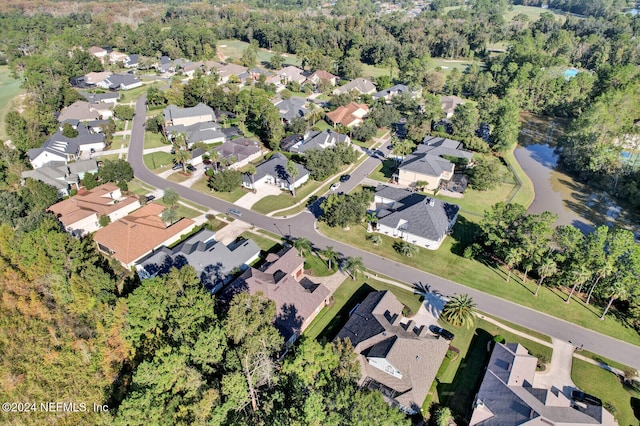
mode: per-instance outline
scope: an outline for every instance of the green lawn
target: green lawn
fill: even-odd
[[[173,166],[173,155],[167,152],[155,152],[143,155],[143,160],[147,168],[152,171],[158,173],[164,171]]]
[[[592,394],[602,399],[605,404],[611,404],[615,409],[614,415],[620,425],[632,425],[636,426],[640,424],[640,391],[631,387],[623,385],[616,375],[597,366],[575,358],[574,357],[572,367],[572,380],[579,388],[587,393]]]
[[[244,51],[249,44],[239,40],[224,39],[217,41],[216,50],[227,58],[226,61],[228,62],[233,59],[240,59]],[[262,48],[259,48],[257,54],[257,65],[261,65],[260,62],[268,63],[274,54],[274,53]],[[285,64],[300,66],[300,60],[295,55],[287,54],[283,54],[285,60]]]
[[[163,137],[160,133],[156,133],[145,131],[144,148],[145,149],[155,148],[167,146],[169,144],[163,143]]]
[[[462,252],[478,231],[478,226],[474,222],[477,218],[471,220],[462,213],[454,227],[453,234],[445,240],[440,248],[436,251],[420,248],[418,255],[411,258],[403,257],[391,248],[396,239],[381,234],[382,242],[378,247],[366,242],[367,233],[364,224],[353,226],[347,231],[341,228],[330,228],[323,223],[319,222],[319,230],[328,237],[369,251],[385,258],[417,268],[493,295],[603,333],[634,344],[640,344],[640,337],[636,331],[617,321],[614,314],[609,315],[602,321],[597,320],[602,310],[600,306],[586,305],[577,300],[568,305],[564,303],[565,293],[558,289],[542,287],[538,298],[534,297],[535,283],[530,279],[524,284],[521,280],[521,273],[513,274],[510,283],[505,282],[507,273],[504,269],[498,268],[491,263],[461,257]]]
[[[378,167],[374,171],[370,173],[368,177],[372,179],[380,181],[386,183],[390,180],[393,174],[397,169],[398,162],[394,159],[384,159]]]
[[[138,195],[145,195],[150,192],[154,190],[156,188],[151,187],[145,183],[144,183],[136,178],[135,178],[129,182],[128,183],[128,187],[129,191],[134,193]]]
[[[344,324],[348,318],[348,313],[355,305],[363,300],[370,291],[383,290],[390,290],[398,299],[402,303],[410,308],[415,313],[419,308],[421,301],[418,295],[409,290],[404,290],[395,286],[365,277],[362,275],[356,280],[347,278],[333,294],[333,301],[330,306],[324,308],[305,331],[304,335],[310,338],[330,341]]]
[[[517,203],[527,207],[532,203],[535,197],[535,193],[532,181],[527,175],[515,158],[513,150],[509,150],[503,157],[507,164],[509,164],[522,184],[511,201],[513,203]]]
[[[13,106],[13,99],[21,92],[21,80],[12,78],[11,76],[11,72],[8,66],[0,66],[0,139],[5,141],[8,137],[5,126],[5,115],[10,111]]]
[[[120,98],[118,101],[119,104],[125,104],[133,101],[137,101],[137,100],[142,94],[146,93],[148,89],[148,85],[143,84],[143,85],[137,88],[125,91],[120,91]]]
[[[193,189],[210,195],[232,203],[236,201],[247,193],[247,190],[243,189],[242,187],[238,188],[231,192],[221,192],[213,191],[207,186],[208,178],[207,176],[203,176],[203,177],[194,183],[191,187]]]
[[[296,203],[301,201],[317,188],[324,183],[309,179],[311,180],[308,181],[295,191],[295,197],[292,196],[290,192],[284,191],[278,195],[270,195],[263,198],[251,207],[251,209],[259,213],[264,214],[270,213],[270,212],[294,206]]]
[[[552,13],[559,22],[562,25],[566,19],[564,15],[556,13],[551,10],[538,7],[528,6],[516,5],[511,7],[510,7],[508,11],[503,15],[506,22],[512,21],[515,16],[522,14],[526,15],[529,19],[529,23],[533,23],[539,19],[541,14],[546,12],[548,13]]]
[[[188,170],[186,174],[185,174],[180,170],[170,174],[167,178],[167,180],[172,181],[170,182],[180,183],[185,181],[189,179],[191,175],[191,174]]]
[[[120,158],[120,154],[112,154],[108,155],[102,155],[98,157],[96,157],[96,160],[101,161],[114,161],[119,159]],[[126,158],[126,154],[124,154],[123,158]]]
[[[192,209],[181,204],[179,204],[177,208],[177,212],[179,217],[184,217],[192,219],[199,216],[203,214],[202,212]],[[167,206],[162,199],[162,197],[160,197],[152,202],[162,205],[166,207]]]
[[[328,276],[332,275],[337,270],[337,265],[332,264],[333,270],[329,269],[327,264],[324,260],[320,258],[318,254],[313,252],[305,255],[304,269],[307,270],[307,274],[311,276],[321,277]]]
[[[319,120],[312,126],[315,130],[320,131],[329,130],[334,128],[324,120]]]
[[[439,194],[436,195],[437,198],[447,202],[459,205],[462,212],[469,213],[476,216],[473,218],[469,217],[475,221],[480,220],[485,211],[489,210],[491,206],[500,201],[507,201],[510,193],[516,189],[516,184],[500,183],[496,188],[484,191],[479,191],[469,188],[465,191],[463,198],[457,198],[449,197]]]
[[[242,237],[253,240],[264,252],[276,252],[280,250],[283,246],[278,242],[274,241],[259,234],[254,232],[246,231],[241,234]]]

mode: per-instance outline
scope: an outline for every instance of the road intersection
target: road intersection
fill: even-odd
[[[474,300],[480,310],[508,321],[565,341],[571,341],[587,350],[640,370],[640,347],[619,340],[551,316],[516,304],[411,267],[328,238],[318,232],[316,226],[316,217],[308,209],[294,217],[277,218],[265,216],[249,210],[243,210],[241,220],[281,236],[289,235],[307,238],[318,248],[333,246],[335,250],[345,256],[360,256],[369,270],[388,276],[398,281],[410,284],[420,282],[427,283],[442,294],[468,293]],[[137,178],[150,185],[163,190],[170,187],[176,190],[182,198],[220,212],[225,212],[230,208],[238,208],[233,204],[159,177],[147,169],[143,161],[144,139],[144,127],[146,115],[146,96],[142,96],[136,104],[136,113],[133,121],[128,159]],[[351,172],[351,179],[340,187],[341,191],[348,192],[369,175],[380,163],[380,159],[375,156],[369,156],[358,168]],[[384,154],[389,147],[384,146],[380,149]]]

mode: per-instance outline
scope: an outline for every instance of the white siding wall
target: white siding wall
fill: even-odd
[[[440,247],[445,237],[444,235],[441,239],[435,241],[423,237],[407,233],[390,227],[383,224],[378,223],[377,228],[377,232],[392,237],[397,238],[401,238],[406,241],[431,250],[436,250]]]

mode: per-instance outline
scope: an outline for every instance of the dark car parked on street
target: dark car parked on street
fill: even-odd
[[[431,325],[429,328],[430,331],[437,335],[442,337],[447,340],[451,340],[454,338],[454,334],[443,328],[435,325]]]
[[[351,177],[350,174],[345,174],[340,177],[340,182],[347,182],[350,178]]]

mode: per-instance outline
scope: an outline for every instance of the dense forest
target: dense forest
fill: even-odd
[[[281,340],[271,322],[275,306],[257,297],[239,296],[225,313],[215,310],[213,297],[202,287],[189,266],[162,277],[139,282],[98,255],[91,240],[70,238],[45,211],[57,199],[54,189],[30,180],[22,187],[20,173],[28,167],[25,154],[56,130],[55,112],[79,98],[68,78],[104,68],[98,60],[77,47],[106,46],[154,59],[162,55],[193,59],[215,59],[218,39],[238,39],[278,52],[298,55],[306,69],[325,69],[348,79],[360,76],[364,64],[389,70],[389,75],[376,79],[379,88],[399,81],[424,89],[420,105],[401,97],[390,107],[409,117],[409,140],[420,141],[438,119],[438,95],[455,94],[476,101],[453,121],[453,134],[479,150],[505,151],[517,142],[520,110],[570,119],[571,124],[559,147],[562,163],[573,173],[640,207],[640,171],[620,156],[622,151],[638,148],[640,110],[640,18],[618,12],[625,6],[618,1],[551,0],[544,5],[583,16],[559,16],[547,10],[536,21],[523,14],[507,22],[503,15],[512,6],[505,1],[473,0],[464,8],[454,1],[437,1],[411,20],[398,13],[377,16],[373,2],[339,0],[331,12],[315,10],[316,1],[279,2],[282,8],[261,9],[268,3],[258,2],[218,5],[184,2],[147,8],[122,2],[114,5],[115,13],[91,13],[96,4],[78,5],[72,13],[54,15],[13,10],[0,14],[0,55],[23,80],[27,96],[22,110],[7,113],[6,128],[15,148],[0,146],[0,346],[3,401],[79,401],[109,405],[109,413],[58,414],[64,423],[274,424],[403,424],[405,417],[384,403],[380,394],[356,387],[357,367],[351,348],[339,343],[304,341],[280,360]],[[587,237],[570,228],[551,229],[549,215],[526,216],[523,208],[498,206],[487,214],[477,248],[526,273],[535,272],[542,282],[568,282],[606,304],[621,303],[634,327],[640,326],[636,289],[639,258],[630,233],[599,228]],[[261,118],[261,111],[270,111],[269,87],[242,91],[217,86],[215,79],[202,77],[185,84],[174,81],[165,93],[155,93],[159,104],[169,101],[191,107],[201,100],[215,107],[238,112],[275,149],[284,130]],[[433,58],[474,60],[465,72],[430,67]],[[485,147],[468,128],[483,121],[492,125],[492,147]],[[384,124],[394,113],[380,106],[372,119]],[[138,15],[125,24],[118,17],[128,16],[129,6],[138,8]],[[562,72],[572,66],[582,71],[567,80]],[[30,418],[36,423],[51,419],[41,412]],[[336,105],[350,100],[331,98]],[[542,5],[536,0],[519,4]],[[0,413],[3,423],[12,418]]]

